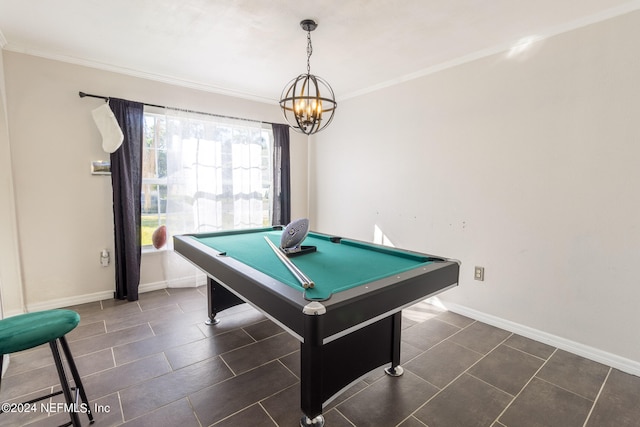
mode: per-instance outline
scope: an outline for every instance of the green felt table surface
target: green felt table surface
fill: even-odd
[[[343,239],[338,243],[331,242],[329,236],[310,232],[302,244],[306,246],[316,246],[318,251],[294,257],[288,258],[315,283],[315,287],[306,291],[306,299],[323,300],[328,298],[333,294],[432,263],[428,256],[347,239]],[[279,259],[264,239],[266,235],[276,246],[280,246],[281,230],[266,229],[249,232],[226,232],[194,238],[202,243],[239,261],[296,289],[305,290]]]

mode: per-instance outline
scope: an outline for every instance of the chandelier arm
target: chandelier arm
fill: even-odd
[[[299,78],[295,80],[295,81],[292,88],[293,99],[292,103],[293,107],[293,113],[297,126],[297,128],[302,130],[303,129],[303,125],[301,122],[302,116],[296,110],[297,105],[296,104],[296,95],[297,91],[296,90],[298,82],[299,84],[300,79]]]

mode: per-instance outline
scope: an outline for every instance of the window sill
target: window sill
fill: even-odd
[[[143,246],[141,249],[141,254],[145,255],[146,254],[158,254],[163,253],[169,250],[166,245],[161,248],[157,249],[152,246]]]

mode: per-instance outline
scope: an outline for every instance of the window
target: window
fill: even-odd
[[[272,204],[271,200],[272,176],[271,165],[273,138],[271,127],[264,127],[258,122],[225,119],[211,116],[168,110],[166,114],[144,113],[143,173],[142,184],[142,247],[151,245],[151,235],[158,226],[165,224],[169,235],[265,226],[270,224]]]
[[[166,223],[167,184],[167,159],[166,126],[165,117],[160,115],[144,113],[144,120],[142,180],[141,203],[141,246],[150,246],[153,231],[158,227]]]

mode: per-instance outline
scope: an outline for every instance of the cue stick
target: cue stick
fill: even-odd
[[[303,273],[296,265],[291,262],[271,240],[265,235],[264,238],[280,260],[289,270],[296,278],[300,282],[304,289],[310,288],[314,288],[314,282]]]

